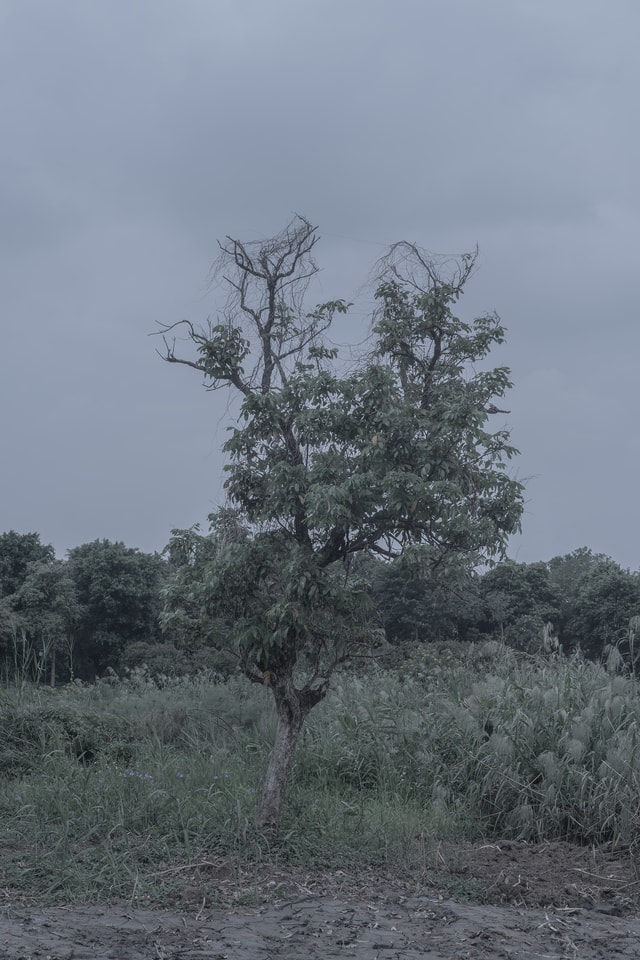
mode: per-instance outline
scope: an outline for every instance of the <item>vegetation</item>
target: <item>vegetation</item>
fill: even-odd
[[[161,591],[164,581],[164,566],[160,557],[143,553],[120,544],[102,540],[80,546],[69,551],[68,565],[82,614],[77,620],[74,635],[78,655],[88,659],[90,669],[97,674],[119,662],[126,647],[137,642],[160,642],[159,616],[161,608]]]
[[[127,661],[127,648],[137,643],[158,644],[161,639],[159,616],[162,605],[162,589],[167,571],[161,558],[106,540],[85,544],[70,550],[67,561],[56,560],[52,546],[41,546],[38,534],[19,534],[12,531],[0,537],[0,654],[4,660],[4,672],[15,679],[45,681],[54,687],[57,680],[66,681],[76,676],[93,679],[108,669],[113,671]]]
[[[634,680],[575,656],[529,657],[494,643],[417,648],[416,656],[399,669],[345,674],[307,720],[296,754],[278,849],[255,826],[255,799],[265,772],[277,717],[267,688],[251,688],[239,678],[220,683],[201,677],[154,682],[142,671],[112,685],[73,685],[53,691],[46,687],[7,690],[0,701],[0,718],[7,737],[0,754],[1,884],[51,900],[76,901],[168,895],[185,866],[223,855],[231,864],[266,859],[318,868],[361,863],[429,870],[439,839],[566,839],[584,843],[610,842],[637,851],[640,824],[638,819],[640,694]]]
[[[439,264],[412,245],[398,243],[379,265],[371,340],[357,364],[348,363],[326,339],[331,322],[348,309],[340,299],[308,310],[303,297],[313,272],[314,227],[299,217],[281,234],[262,244],[224,243],[219,268],[233,295],[219,321],[204,328],[182,323],[192,355],[180,356],[167,328],[165,359],[197,369],[209,389],[228,386],[238,394],[238,417],[226,444],[229,505],[212,516],[210,530],[175,530],[162,558],[104,540],[75,547],[63,561],[36,533],[0,535],[0,718],[4,740],[0,747],[1,879],[7,886],[64,900],[165,893],[172,871],[215,852],[232,859],[267,858],[329,866],[346,861],[421,865],[438,839],[513,837],[627,845],[635,855],[640,835],[636,805],[639,771],[640,576],[585,548],[547,562],[522,564],[503,558],[508,538],[520,521],[523,488],[507,474],[512,449],[507,431],[488,428],[509,383],[506,368],[487,369],[487,357],[505,333],[493,314],[466,323],[452,314],[474,266],[474,256]]]
[[[37,534],[20,535],[13,532],[0,536],[0,569],[9,567],[13,556],[36,543],[45,554],[25,562],[20,572],[11,575],[12,592],[0,594],[0,676],[21,683],[65,683],[76,678],[91,682],[101,675],[125,675],[132,669],[145,667],[153,677],[194,675],[208,670],[223,678],[236,674],[238,665],[224,621],[203,614],[204,597],[200,595],[210,560],[217,549],[214,537],[201,535],[196,528],[174,535],[164,558],[101,540],[70,551],[70,557],[83,558],[80,564],[55,559],[51,547],[43,547]],[[381,562],[368,553],[351,562],[366,589],[387,642],[397,648],[401,660],[405,645],[464,641],[496,640],[523,652],[535,653],[559,646],[568,654],[578,651],[596,662],[606,662],[615,648],[632,674],[639,673],[640,575],[625,570],[609,558],[583,548],[544,563],[520,564],[507,559],[479,574],[465,559],[436,568],[416,568],[410,554],[392,563]],[[87,603],[90,585],[93,605]]]

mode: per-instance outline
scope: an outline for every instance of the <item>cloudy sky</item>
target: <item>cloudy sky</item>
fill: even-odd
[[[161,363],[151,334],[157,324],[216,315],[216,294],[206,280],[220,238],[228,234],[249,240],[273,235],[298,211],[320,226],[318,300],[339,297],[357,301],[344,338],[359,341],[367,324],[367,296],[361,288],[374,261],[391,242],[406,238],[439,253],[480,248],[480,267],[460,308],[464,316],[496,309],[508,329],[508,342],[494,358],[512,369],[509,427],[521,454],[513,470],[528,483],[523,535],[512,542],[511,556],[521,561],[543,560],[585,545],[635,570],[640,566],[639,431],[640,292],[638,285],[640,131],[638,125],[640,3],[631,0],[0,0],[0,410],[0,530],[36,531],[59,552],[99,537],[122,541],[145,550],[163,549],[172,528],[203,521],[223,498],[221,447],[229,420],[225,396],[204,392],[194,371]]]

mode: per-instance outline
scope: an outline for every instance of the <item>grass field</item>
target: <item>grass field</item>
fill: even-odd
[[[231,864],[262,860],[330,869],[348,863],[422,866],[439,840],[496,838],[567,839],[586,844],[613,843],[635,850],[640,824],[637,801],[640,784],[640,694],[635,680],[576,658],[526,659],[496,646],[437,649],[426,646],[392,671],[378,667],[338,678],[329,697],[310,715],[297,753],[280,843],[275,850],[253,827],[255,804],[275,728],[269,692],[238,678],[222,683],[206,678],[152,681],[143,672],[121,682],[56,689],[6,686],[0,693],[0,718],[4,735],[0,753],[0,884],[51,901],[78,902],[151,895],[166,887],[168,868],[213,854],[228,857]]]

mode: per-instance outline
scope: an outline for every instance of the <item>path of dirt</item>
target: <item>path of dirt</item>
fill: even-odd
[[[4,891],[4,902],[0,902],[0,960],[253,960],[335,960],[339,958],[378,960],[601,960],[640,959],[640,893],[630,857],[561,844],[534,845],[505,843],[474,846],[462,844],[441,845],[431,852],[440,869],[435,873],[383,874],[377,871],[306,873],[300,868],[276,868],[263,864],[243,870],[215,858],[162,871],[174,884],[164,899],[171,907],[130,905],[42,907]],[[472,882],[487,903],[461,902],[441,893]]]
[[[338,898],[310,898],[238,911],[205,910],[201,915],[151,910],[87,907],[7,910],[0,924],[0,956],[5,960],[145,960],[327,960],[350,957],[359,960],[458,960],[469,957],[478,960],[539,960],[545,958],[579,958],[583,960],[605,960],[640,957],[640,920],[601,916],[582,909],[552,910],[465,904],[417,896],[398,903],[369,903]]]

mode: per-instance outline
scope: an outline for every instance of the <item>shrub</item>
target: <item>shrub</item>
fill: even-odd
[[[131,737],[130,725],[120,717],[96,713],[88,713],[55,703],[6,706],[0,708],[0,723],[3,733],[3,743],[0,753],[0,773],[6,776],[18,776],[37,771],[46,757],[57,752],[74,758],[84,763],[92,762],[100,755],[108,755],[113,758],[127,754],[127,744]]]

